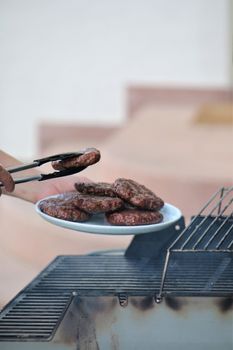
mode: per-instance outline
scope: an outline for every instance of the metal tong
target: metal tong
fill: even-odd
[[[33,168],[38,167],[46,163],[58,160],[67,160],[65,159],[76,157],[84,154],[84,153],[80,151],[81,152],[73,152],[58,154],[51,156],[35,160],[31,163],[23,165],[17,167],[7,168],[6,170],[10,173],[14,173]],[[79,167],[75,167],[59,171],[57,171],[47,174],[40,174],[33,176],[18,178],[14,180],[14,183],[17,184],[33,181],[42,181],[46,180],[65,176],[74,174],[80,172],[86,168],[86,166],[81,166]],[[4,185],[0,181],[0,187]]]

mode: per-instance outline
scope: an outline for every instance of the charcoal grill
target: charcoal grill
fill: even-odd
[[[174,225],[159,232],[135,236],[125,252],[97,252],[90,255],[76,256],[59,256],[5,307],[0,314],[0,350],[42,349],[111,350],[157,349],[161,350],[178,349],[232,350],[233,342],[233,237],[232,196],[233,188],[223,188],[215,193],[199,213],[193,217],[189,225],[185,227],[184,218],[179,219]]]

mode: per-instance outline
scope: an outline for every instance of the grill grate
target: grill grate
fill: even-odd
[[[92,296],[117,294],[126,291],[130,293],[142,295],[148,290],[153,291],[151,284],[155,287],[159,285],[162,263],[155,264],[155,262],[140,262],[135,259],[127,259],[123,256],[105,256],[97,255],[95,256],[65,256],[60,258],[56,268],[48,274],[43,276],[34,287],[31,291],[33,292],[39,289],[46,292],[52,289],[64,291],[78,291],[79,294]]]
[[[157,259],[130,259],[122,255],[94,255],[90,256],[59,256],[27,287],[8,305],[4,309],[0,315],[0,342],[8,340],[35,341],[48,341],[52,338],[75,294],[89,296],[118,296],[122,293],[129,296],[154,296],[155,291],[159,293],[164,262]],[[228,256],[219,254],[215,257],[201,253],[186,256],[174,253],[174,258],[169,265],[165,285],[166,293],[170,295],[189,296],[233,296],[233,259]]]
[[[64,293],[61,295],[57,293],[44,294],[40,292],[34,294],[25,291],[18,295],[13,302],[2,311],[0,315],[0,341],[2,341],[10,339],[15,341],[20,339],[26,341],[39,339],[42,340],[49,340],[53,335],[59,323],[59,322],[67,308],[71,299],[70,293]]]
[[[167,294],[201,296],[216,295],[232,295],[233,291],[232,289],[233,285],[232,277],[233,275],[233,262],[232,257],[219,254],[215,256],[213,255],[206,255],[201,252],[194,255],[190,254],[186,254],[181,256],[176,253],[173,255],[167,270],[167,274],[164,286],[165,294]]]
[[[232,198],[233,191],[233,187],[229,188],[222,188],[213,195],[207,203],[201,210],[198,215],[193,218],[191,222],[177,238],[169,248],[169,250],[177,250],[181,251],[190,250],[201,251],[199,250],[224,251],[231,251],[233,248],[233,213],[232,209],[233,197]]]

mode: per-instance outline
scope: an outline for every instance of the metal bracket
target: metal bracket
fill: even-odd
[[[128,297],[127,295],[122,293],[123,294],[120,294],[118,295],[119,303],[121,307],[127,307],[128,303]]]

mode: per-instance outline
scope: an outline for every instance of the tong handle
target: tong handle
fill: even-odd
[[[47,174],[43,174],[39,175],[42,177],[37,181],[42,181],[50,179],[52,179],[65,176],[74,174],[78,173],[82,171],[87,167],[85,166],[79,166],[81,167],[77,167],[66,169],[67,170],[56,171],[52,173]]]
[[[15,179],[14,182],[15,184],[19,184],[33,181],[40,181],[42,176],[42,174],[38,174],[40,175],[26,177],[20,178]],[[0,185],[1,186],[2,186],[1,182]]]
[[[71,152],[58,154],[51,156],[34,160],[32,163],[21,165],[16,167],[8,168],[6,169],[10,173],[14,173],[33,168],[40,166],[48,162],[50,162],[58,160],[62,160],[75,157],[80,156],[85,153],[81,151],[78,152]],[[14,180],[15,184],[18,184],[33,181],[42,181],[46,180],[65,176],[70,175],[81,172],[82,171],[87,167],[85,166],[78,166],[80,167],[75,167],[59,171],[57,171],[47,174],[41,174],[29,176],[28,177],[18,178]],[[4,186],[3,185],[0,181],[0,187]]]
[[[35,160],[31,163],[15,167],[10,168],[6,168],[9,173],[13,173],[29,169],[37,167],[42,165],[48,162],[50,162],[58,160],[62,160],[70,158],[77,156],[79,156],[83,154],[83,152],[67,152],[69,153],[64,153],[58,154],[51,156],[46,157]]]
[[[34,181],[43,181],[45,180],[57,178],[78,173],[84,170],[87,167],[83,167],[79,166],[81,167],[72,168],[60,171],[56,171],[52,173],[46,174],[41,174],[33,176],[26,177],[20,178],[15,179],[14,182],[16,184],[24,183]],[[4,186],[3,185],[0,181],[0,187]]]
[[[33,168],[38,166],[38,163],[37,165],[36,161],[31,162],[33,163],[25,164],[20,166],[8,168],[6,170],[10,173],[20,172],[21,171]]]
[[[60,171],[56,171],[52,173],[46,174],[41,174],[33,176],[26,177],[20,178],[15,179],[14,182],[16,184],[24,183],[34,181],[43,181],[45,180],[57,178],[78,173],[84,170],[87,167],[83,167],[79,166],[81,167],[72,168]],[[0,187],[4,186],[3,185],[0,181]]]

